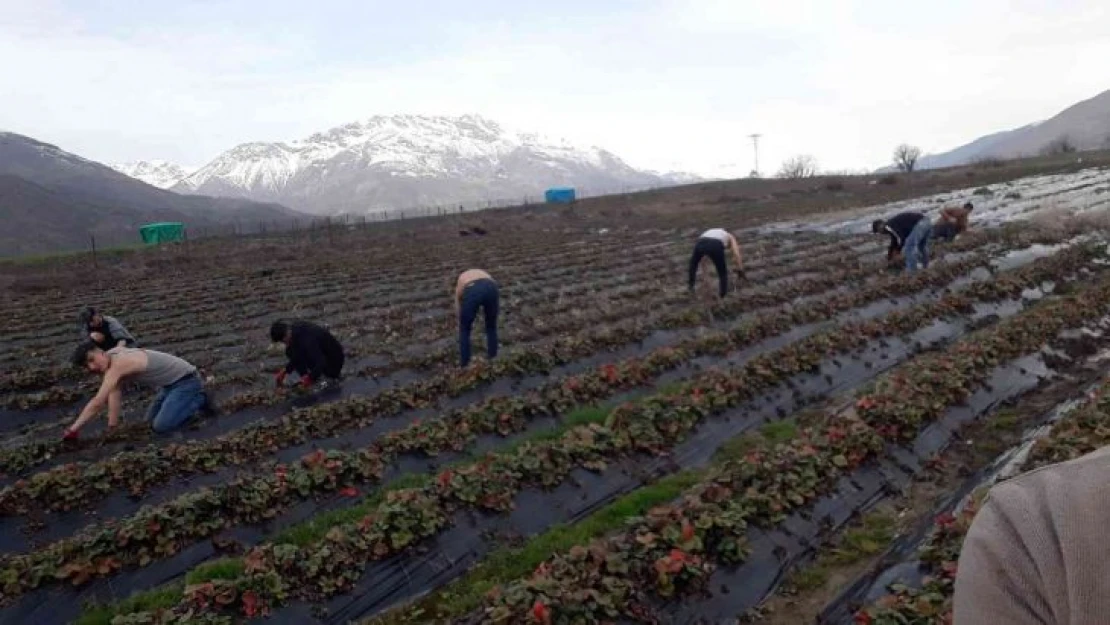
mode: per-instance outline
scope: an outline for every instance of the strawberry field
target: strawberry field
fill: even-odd
[[[765,222],[721,208],[647,219],[630,215],[604,227],[566,215],[494,221],[485,236],[466,236],[438,221],[312,233],[301,238],[206,242],[101,261],[96,268],[62,262],[15,272],[0,308],[9,322],[0,354],[0,623],[527,623],[944,622],[951,595],[951,563],[993,458],[1009,452],[1000,443],[1056,419],[1026,461],[1041,464],[1077,455],[1103,437],[1101,394],[1087,395],[1099,382],[1110,300],[1108,238],[1095,212],[1053,218],[1001,221],[937,245],[930,269],[908,275],[887,270],[884,240],[856,228],[755,228]],[[141,416],[154,394],[134,388],[125,395],[123,425],[113,429],[95,420],[76,441],[61,441],[62,430],[96,389],[96,380],[68,365],[79,307],[92,304],[121,319],[146,347],[176,354],[199,366],[221,410],[170,436],[154,436]],[[285,360],[269,343],[268,324],[279,317],[306,318],[331,328],[347,352],[344,380],[310,390],[274,390],[272,374]],[[501,284],[500,356],[460,370],[449,280],[470,266],[488,270]],[[712,266],[703,266],[695,294],[684,287],[692,240],[708,219],[737,231],[748,278],[719,301]],[[868,516],[891,506],[904,509],[898,530],[825,587],[806,587],[801,576],[824,565]],[[1068,197],[1096,187],[1104,172],[1082,172],[1073,179],[1052,178],[1040,197]],[[990,440],[1000,447],[975,456],[960,440]]]

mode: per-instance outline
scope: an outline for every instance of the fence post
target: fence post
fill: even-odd
[[[91,245],[92,257],[94,266],[94,270],[98,268],[98,262],[97,258],[96,247],[95,236],[90,232],[89,236]]]

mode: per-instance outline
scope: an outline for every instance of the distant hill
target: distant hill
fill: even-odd
[[[1026,156],[1034,156],[1059,149],[1058,142],[1064,139],[1077,151],[1110,148],[1110,90],[1071,106],[1048,120],[1029,124],[1015,129],[998,132],[981,137],[965,145],[944,153],[922,156],[917,165],[922,169],[962,165],[989,158],[1009,159]]]
[[[303,215],[278,204],[266,204],[246,200],[177,194],[148,185],[105,166],[28,137],[12,133],[0,133],[0,218],[7,227],[0,229],[0,256],[39,253],[87,248],[91,231],[101,246],[138,242],[137,228],[144,223],[168,220],[184,222],[193,229],[211,227],[237,222],[256,223],[261,220],[286,219]]]

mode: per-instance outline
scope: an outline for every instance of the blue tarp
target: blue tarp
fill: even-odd
[[[571,203],[575,201],[575,189],[568,187],[558,187],[545,190],[545,201],[548,203]]]

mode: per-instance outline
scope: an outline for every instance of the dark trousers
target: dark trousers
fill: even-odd
[[[324,364],[322,368],[323,374],[327,377],[335,379],[340,378],[345,359],[344,353],[341,346],[337,345],[331,348],[322,345],[321,349],[324,359]],[[312,364],[306,359],[301,357],[297,354],[293,353],[291,349],[287,348],[286,353],[295,371],[302,377],[310,373]]]
[[[480,279],[472,282],[465,286],[461,298],[459,321],[459,341],[461,365],[465,367],[469,364],[471,357],[471,330],[480,307],[483,311],[487,344],[487,356],[491,359],[495,358],[498,350],[497,321],[499,306],[499,291],[497,283],[489,279]]]
[[[726,295],[728,283],[724,243],[716,239],[706,238],[699,238],[694,247],[689,267],[689,288],[693,289],[696,279],[697,272],[702,258],[708,256],[715,265],[719,281],[719,294],[721,298]]]

